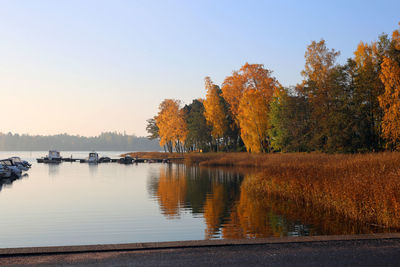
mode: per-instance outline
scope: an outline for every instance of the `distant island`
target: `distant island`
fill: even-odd
[[[76,135],[63,134],[51,135],[37,135],[17,134],[9,133],[5,134],[0,132],[0,151],[40,151],[53,149],[75,151],[88,151],[92,150],[103,151],[160,151],[164,149],[160,146],[158,140],[150,140],[146,137],[138,137],[134,135],[128,135],[115,132],[105,132],[93,137],[88,137]]]

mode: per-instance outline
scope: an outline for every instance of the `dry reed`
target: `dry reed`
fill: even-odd
[[[300,205],[310,205],[336,213],[347,218],[365,223],[374,224],[386,227],[400,228],[400,153],[387,153],[333,155],[316,153],[266,154],[232,153],[193,153],[185,154],[185,162],[207,166],[220,166],[253,167],[255,172],[252,179],[246,184],[247,190],[262,197],[267,195],[284,199],[288,199]]]
[[[290,154],[275,154],[215,153],[200,155],[193,154],[187,156],[189,162],[199,163],[200,165],[217,166],[230,166],[255,167],[257,172],[246,186],[253,194],[268,195],[291,200],[303,205],[310,205],[334,212],[350,219],[386,227],[400,228],[400,153],[383,153],[347,155],[332,155],[315,153],[307,154],[294,153]]]

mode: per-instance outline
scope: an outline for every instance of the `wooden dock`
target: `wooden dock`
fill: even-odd
[[[183,157],[179,158],[133,158],[130,160],[125,160],[127,159],[122,157],[120,158],[109,158],[109,159],[97,162],[98,163],[119,163],[123,164],[144,163],[170,163],[173,161],[180,161],[185,159]],[[88,163],[88,159],[77,158],[73,158],[67,157],[69,158],[61,158],[61,161],[53,162],[47,162],[42,158],[38,158],[37,161],[39,163],[50,163],[73,162]]]

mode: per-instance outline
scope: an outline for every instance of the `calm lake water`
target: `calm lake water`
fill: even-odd
[[[244,181],[251,178],[251,172],[238,172],[233,169],[214,169],[176,164],[142,163],[131,165],[124,165],[116,163],[106,163],[95,165],[65,162],[57,165],[37,164],[35,159],[44,156],[47,152],[0,152],[0,159],[16,155],[34,164],[25,176],[17,180],[2,180],[0,184],[0,247],[16,247],[97,244],[232,238],[252,238],[259,237],[367,233],[380,230],[360,225],[303,207],[299,207],[291,203],[268,199],[260,199],[248,193],[244,185]],[[85,158],[89,152],[62,152],[63,157]],[[99,152],[101,156],[117,157],[123,152]]]

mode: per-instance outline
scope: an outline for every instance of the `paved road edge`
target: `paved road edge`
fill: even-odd
[[[31,247],[11,248],[0,248],[0,257],[31,255],[60,254],[69,253],[85,253],[102,252],[146,250],[159,249],[168,249],[187,248],[200,247],[223,246],[245,245],[268,244],[293,243],[319,242],[340,241],[370,240],[389,239],[400,239],[400,233],[385,233],[381,234],[347,235],[313,236],[291,237],[265,238],[245,239],[202,240],[183,241],[163,242],[128,243],[124,244],[110,244],[88,245],[66,246]]]

